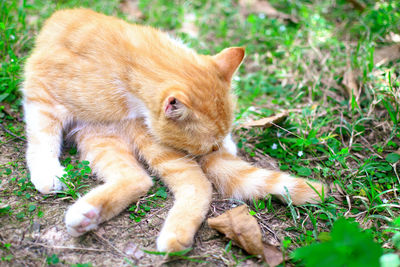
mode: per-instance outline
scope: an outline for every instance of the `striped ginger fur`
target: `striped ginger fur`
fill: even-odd
[[[158,174],[176,198],[157,240],[157,248],[161,251],[177,251],[191,246],[195,234],[207,214],[212,195],[212,184],[224,195],[240,199],[260,198],[271,192],[283,198],[287,191],[293,204],[319,201],[318,195],[309,185],[321,194],[323,188],[321,184],[291,177],[287,174],[256,168],[235,156],[235,148],[229,136],[232,123],[235,100],[230,89],[231,78],[244,58],[244,49],[238,47],[228,48],[213,56],[201,55],[177,42],[164,33],[150,27],[135,25],[85,9],[59,10],[45,24],[36,41],[36,45],[25,67],[25,79],[23,87],[25,116],[28,142],[27,153],[27,162],[33,184],[41,193],[50,193],[62,189],[63,185],[58,179],[64,172],[59,160],[63,131],[74,137],[79,149],[81,158],[89,161],[97,177],[104,182],[74,203],[66,212],[65,219],[67,231],[74,236],[78,236],[96,228],[99,224],[115,216],[146,193],[152,185],[152,179],[140,162],[145,160],[151,172]]]
[[[284,201],[290,201],[297,206],[306,203],[316,203],[322,200],[324,193],[326,193],[326,187],[319,183],[293,177],[283,172],[269,170],[257,168],[226,151],[225,149],[221,149],[201,158],[200,163],[203,170],[216,187],[220,193],[228,197],[245,200],[250,200],[254,198],[262,198],[269,194],[275,195]]]

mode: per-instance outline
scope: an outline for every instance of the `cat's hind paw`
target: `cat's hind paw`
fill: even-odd
[[[185,238],[184,236],[176,234],[177,233],[166,231],[162,231],[159,236],[157,240],[157,247],[158,251],[163,252],[175,252],[183,250],[189,248],[192,244],[192,238]]]
[[[66,213],[65,220],[67,230],[70,235],[76,237],[82,235],[87,232],[96,228],[100,222],[100,209],[97,208],[88,203],[84,200],[78,200],[75,204],[70,207]]]

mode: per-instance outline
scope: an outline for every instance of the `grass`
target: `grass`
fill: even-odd
[[[343,0],[327,1],[274,0],[269,2],[278,10],[296,17],[297,23],[269,17],[256,12],[246,16],[242,15],[240,5],[234,1],[196,1],[139,0],[137,5],[143,16],[133,20],[169,31],[200,52],[206,54],[215,53],[229,46],[246,46],[246,59],[234,81],[234,87],[239,99],[235,125],[235,133],[238,146],[257,163],[270,161],[283,171],[332,184],[333,192],[326,195],[323,204],[284,207],[269,197],[249,204],[261,221],[274,211],[280,221],[291,224],[284,229],[286,237],[280,240],[285,253],[323,240],[324,233],[329,233],[337,220],[343,216],[359,223],[387,253],[394,252],[392,223],[398,217],[400,180],[398,170],[400,135],[398,123],[400,119],[400,102],[399,59],[377,66],[374,58],[381,47],[394,44],[392,36],[399,36],[400,4],[395,1],[382,1],[358,0],[366,5],[362,13]],[[24,61],[32,47],[34,36],[44,21],[56,9],[70,7],[85,6],[104,13],[132,19],[128,14],[122,12],[119,1],[73,1],[44,2],[40,1],[1,1],[0,17],[0,122],[12,135],[5,133],[0,145],[19,141],[14,137],[24,135],[19,87],[22,80],[21,74]],[[2,193],[0,216],[13,216],[20,221],[43,214],[43,207],[30,199],[37,199],[36,193],[29,182],[23,160],[15,159],[0,165],[0,175],[2,184],[7,182],[13,184],[14,192]],[[277,126],[265,129],[244,129],[239,126],[244,121],[268,116],[281,111],[290,111],[290,116]],[[152,197],[130,208],[132,220],[139,221],[153,208]],[[350,95],[343,84],[344,75],[350,67],[353,71],[360,93]],[[192,27],[197,28],[197,37],[187,33],[184,22],[190,14],[194,19]],[[16,195],[20,200],[16,208],[6,205],[9,194]],[[155,200],[162,201],[165,191],[159,187],[153,190]],[[240,259],[229,249],[230,261],[239,263]],[[12,262],[5,246],[2,260]],[[73,182],[69,193],[77,197]],[[72,163],[71,171],[84,168]]]

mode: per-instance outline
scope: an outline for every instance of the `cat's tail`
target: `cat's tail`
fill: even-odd
[[[256,198],[263,198],[268,194],[272,194],[278,196],[282,200],[286,202],[291,202],[296,205],[307,203],[313,203],[322,202],[328,191],[328,186],[321,183],[304,179],[294,177],[286,173],[258,168],[242,160],[238,157],[231,154],[227,151],[222,149],[202,157],[199,161],[203,170],[221,193],[228,197],[246,200]]]

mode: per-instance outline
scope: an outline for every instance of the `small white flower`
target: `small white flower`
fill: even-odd
[[[15,36],[14,35],[10,35],[10,39],[13,40],[15,40]]]
[[[298,154],[299,157],[303,156],[303,151],[299,151]]]
[[[279,31],[282,32],[286,31],[286,27],[283,25],[282,24],[279,28]]]
[[[263,13],[261,13],[257,16],[261,19],[265,19],[266,17],[267,16]]]
[[[256,111],[256,108],[253,106],[252,106],[248,108],[248,112],[249,111],[253,112]]]
[[[384,198],[383,197],[382,202],[386,204],[387,202],[388,204],[388,199]]]
[[[279,139],[282,135],[280,132],[277,132],[277,136]]]
[[[236,81],[240,81],[240,77],[236,76],[234,76],[233,80]]]
[[[273,143],[271,147],[271,149],[276,150],[278,146],[277,145],[276,143]]]
[[[9,60],[12,62],[14,62],[14,59]]]

